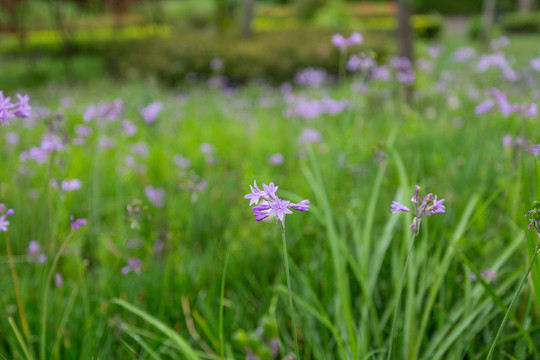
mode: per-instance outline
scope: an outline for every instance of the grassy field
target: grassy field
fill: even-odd
[[[456,62],[457,44],[450,44],[434,59],[435,50],[420,46],[413,100],[406,104],[406,87],[396,79],[410,75],[406,67],[389,65],[390,81],[375,80],[372,72],[349,73],[340,83],[274,88],[259,83],[232,90],[215,80],[181,89],[164,89],[151,82],[118,83],[105,79],[72,86],[53,84],[23,91],[31,97],[32,115],[0,127],[0,202],[15,210],[0,246],[0,354],[7,359],[280,359],[294,354],[293,332],[297,334],[300,359],[385,359],[391,344],[392,359],[485,359],[539,241],[524,215],[538,196],[538,165],[533,144],[539,143],[538,117],[529,106],[538,102],[539,73],[528,64],[540,50],[518,38],[505,48],[507,67],[498,60],[481,60],[481,53]],[[540,262],[536,262],[511,311],[495,350],[494,359],[539,358]],[[280,226],[271,221],[257,223],[245,197],[255,179],[259,185],[275,182],[280,198],[297,202],[309,198],[311,210],[286,216],[286,237],[297,331],[292,329]],[[445,200],[446,212],[422,219],[418,236],[413,236],[410,213],[391,214],[390,206],[393,200],[408,205],[416,184],[422,187],[422,196],[432,193]],[[158,101],[163,107],[154,120],[144,118],[141,109]],[[87,225],[75,230],[70,227],[70,217],[87,220]],[[477,115],[477,106],[491,98],[492,109]],[[505,115],[505,99],[492,90],[496,87],[507,95],[506,105],[517,104]],[[486,71],[478,70],[482,61],[490,63]],[[404,269],[411,243],[415,245]]]

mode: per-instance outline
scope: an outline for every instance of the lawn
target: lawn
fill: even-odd
[[[502,332],[494,346],[494,358],[539,358],[540,263],[536,261],[522,289],[521,285],[539,238],[525,216],[538,196],[538,114],[534,111],[540,74],[528,62],[539,55],[533,38],[517,37],[499,50],[487,50],[491,57],[462,48],[457,40],[445,40],[444,49],[418,44],[414,92],[407,103],[407,85],[413,75],[408,65],[391,58],[386,66],[359,59],[364,70],[342,71],[340,80],[312,69],[278,88],[259,82],[232,89],[220,76],[179,88],[164,88],[150,80],[115,81],[107,78],[69,85],[60,82],[19,90],[31,97],[32,114],[26,118],[14,118],[0,127],[0,202],[14,211],[6,231],[0,231],[0,354],[7,359],[282,359],[295,353],[295,334],[301,359],[485,359],[500,327]],[[277,197],[296,203],[308,198],[310,210],[286,215],[283,227],[274,220],[257,222],[246,198],[253,182],[278,185]],[[410,200],[418,184],[421,197],[444,199],[445,210],[431,213],[390,212],[393,200],[420,212],[421,202],[414,206]],[[285,258],[288,262],[295,322],[292,327]],[[277,201],[265,191],[258,205]],[[4,92],[16,102],[15,89]],[[282,240],[286,241],[288,256],[284,257]]]

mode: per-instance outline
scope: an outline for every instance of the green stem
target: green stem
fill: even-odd
[[[291,320],[294,342],[295,348],[296,360],[300,360],[299,353],[297,335],[296,331],[295,318],[292,293],[290,277],[288,258],[286,239],[285,231],[283,227],[282,236],[282,242],[284,261],[287,281],[290,313],[291,315]]]
[[[219,319],[219,335],[220,351],[221,359],[225,359],[225,346],[223,334],[223,323],[224,307],[225,285],[227,269],[229,258],[229,251],[227,251],[224,264],[221,282],[220,298]]]
[[[45,285],[44,293],[42,305],[41,324],[40,345],[40,359],[45,360],[46,340],[46,330],[48,297],[50,285],[54,271],[57,265],[60,258],[73,234],[73,230],[71,230],[60,247],[56,254],[50,269],[49,270],[47,278]]]
[[[17,304],[18,309],[19,311],[19,315],[24,333],[27,339],[30,340],[30,333],[29,326],[27,321],[22,303],[19,284],[16,269],[14,264],[13,257],[9,240],[9,233],[5,231],[5,237],[6,249],[8,257],[9,265],[12,277]]]
[[[508,319],[511,310],[513,305],[519,294],[528,276],[531,271],[538,253],[540,250],[540,240],[536,247],[531,260],[527,271],[523,278],[522,278],[517,290],[514,295],[510,304],[506,312],[502,322],[499,328],[495,338],[492,344],[486,359],[486,360],[490,360],[494,352],[496,346]]]
[[[405,279],[407,267],[413,250],[417,234],[413,233],[410,247],[406,259],[402,273],[398,292],[398,296],[395,304],[394,315],[391,331],[388,349],[387,356],[387,360],[391,360],[392,351],[393,343],[395,328],[397,321],[397,317],[399,309],[400,302]]]

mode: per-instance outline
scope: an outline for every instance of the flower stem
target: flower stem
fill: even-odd
[[[411,243],[406,259],[402,273],[398,292],[398,296],[395,304],[394,315],[391,331],[387,355],[387,360],[392,360],[392,351],[393,343],[395,328],[397,321],[397,317],[400,305],[400,302],[406,274],[407,267],[413,250],[416,238],[416,234],[413,232]]]
[[[23,330],[27,339],[31,338],[30,337],[30,332],[29,327],[22,304],[19,285],[16,270],[14,264],[13,257],[9,240],[9,233],[5,231],[5,238],[6,248],[13,284],[20,318]]]
[[[539,241],[532,256],[528,269],[521,281],[516,292],[515,292],[511,302],[506,312],[502,322],[499,328],[495,338],[492,344],[486,359],[487,360],[491,359],[494,352],[496,346],[508,319],[511,310],[513,305],[519,294],[528,276],[531,271],[538,253],[540,250],[540,241]],[[539,237],[540,237],[540,233],[537,233]]]
[[[46,325],[47,319],[48,297],[50,285],[55,270],[59,260],[74,232],[71,230],[60,247],[56,254],[50,269],[49,270],[45,286],[42,305],[41,322],[40,347],[40,359],[45,360],[46,340],[46,332],[47,328]]]
[[[291,321],[294,341],[295,348],[296,360],[300,360],[299,353],[297,335],[295,321],[295,315],[294,310],[292,293],[290,277],[288,258],[286,239],[285,232],[283,228],[282,235],[282,244],[284,260],[287,281],[289,302],[289,305],[291,317]]]

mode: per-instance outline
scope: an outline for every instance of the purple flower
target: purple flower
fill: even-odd
[[[311,128],[304,128],[301,133],[299,137],[298,142],[300,145],[304,145],[308,143],[320,142],[322,140],[322,136],[320,132]]]
[[[191,165],[191,161],[187,158],[180,155],[176,155],[173,157],[173,161],[175,164],[183,169],[186,169],[190,167]]]
[[[0,91],[0,124],[9,125],[8,119],[16,117],[21,118],[25,118],[29,116],[31,112],[31,108],[29,104],[29,99],[28,95],[24,95],[16,94],[19,101],[18,103],[12,103],[10,97],[5,97],[2,91]]]
[[[531,68],[537,71],[540,71],[540,56],[539,58],[535,58],[531,60],[530,59],[530,64]]]
[[[90,105],[83,116],[83,120],[86,122],[90,122],[93,118],[106,118],[111,121],[115,120],[122,114],[123,110],[123,102],[121,99],[117,99],[110,103],[106,103],[102,101],[97,105]]]
[[[70,216],[70,223],[71,227],[73,230],[77,230],[82,227],[85,226],[87,226],[87,220],[85,219],[76,219],[72,216]]]
[[[8,227],[10,223],[7,219],[9,217],[13,215],[14,214],[14,210],[9,208],[6,212],[6,207],[4,204],[0,204],[0,214],[0,232],[6,232],[8,231]]]
[[[38,242],[34,240],[30,242],[27,248],[27,255],[32,257],[37,255],[40,250],[40,246]]]
[[[63,279],[60,273],[56,273],[55,276],[55,282],[58,288],[62,288],[63,286]]]
[[[313,87],[318,87],[322,85],[328,81],[328,76],[327,72],[323,69],[317,68],[307,68],[300,71],[294,76],[294,81],[297,85]]]
[[[270,164],[278,166],[278,165],[282,165],[284,161],[284,156],[280,153],[276,153],[274,154],[273,154],[268,157],[268,161]]]
[[[151,124],[149,123],[153,123],[163,108],[163,104],[162,103],[158,101],[159,102],[154,102],[150,104],[146,107],[141,109],[140,112],[144,119],[146,123]]]
[[[151,186],[146,186],[144,190],[147,197],[154,207],[159,208],[160,208],[164,206],[165,196],[165,190],[162,188],[155,188]]]
[[[61,190],[65,192],[68,192],[78,190],[82,187],[82,184],[80,180],[76,179],[69,180],[67,179],[65,180],[63,180],[61,184]]]
[[[7,132],[5,136],[6,142],[11,145],[17,145],[19,142],[19,137],[16,133],[12,132]]]
[[[363,41],[363,36],[357,32],[353,32],[349,38],[345,38],[343,35],[339,34],[334,34],[332,37],[332,41],[333,45],[343,50],[351,46],[361,44]]]
[[[476,51],[474,48],[465,46],[459,48],[454,52],[452,56],[454,61],[457,62],[463,62],[473,58],[476,56]]]
[[[125,135],[131,136],[135,135],[137,131],[137,126],[132,123],[132,122],[128,120],[124,120],[121,122],[121,126],[124,131],[127,134]]]
[[[82,137],[87,137],[91,136],[92,132],[92,129],[89,127],[84,125],[80,125],[80,124],[75,126],[75,132],[77,136]]]
[[[492,271],[488,268],[485,268],[481,273],[482,278],[485,280],[487,280],[496,281],[497,277],[497,271]]]
[[[132,271],[138,274],[140,273],[140,271],[142,263],[140,259],[136,258],[131,258],[133,259],[128,259],[128,265],[124,267],[122,267],[121,272],[125,275],[126,275]]]
[[[259,200],[263,200],[261,204],[253,207],[253,211],[256,221],[260,221],[271,216],[276,216],[276,221],[280,221],[284,232],[285,229],[285,215],[292,214],[291,209],[299,211],[307,211],[310,209],[309,200],[304,200],[296,204],[289,201],[280,199],[276,194],[278,187],[271,182],[269,185],[263,184],[264,191],[261,191],[257,186],[255,181],[253,186],[250,185],[251,192],[243,197],[250,200],[250,206],[254,204],[258,204]]]
[[[420,223],[423,217],[445,212],[445,207],[443,203],[445,199],[438,200],[436,195],[430,194],[426,195],[423,199],[419,195],[421,188],[416,184],[414,194],[412,194],[411,201],[413,204],[413,210],[398,202],[393,201],[391,205],[391,212],[394,213],[400,211],[413,213],[414,217],[411,225],[414,234],[418,234]]]
[[[149,147],[147,143],[143,141],[139,141],[141,142],[138,142],[131,147],[131,152],[140,156],[145,157],[148,155],[149,151]]]
[[[250,184],[250,188],[251,192],[250,193],[245,195],[244,198],[251,200],[249,206],[252,206],[254,204],[258,204],[259,200],[262,198],[268,197],[267,196],[264,191],[261,191],[258,187],[256,183],[256,181],[254,181],[254,185],[252,187]]]
[[[487,99],[481,103],[477,106],[476,105],[475,111],[476,115],[480,115],[485,113],[493,109],[495,105],[495,102],[491,99]]]

